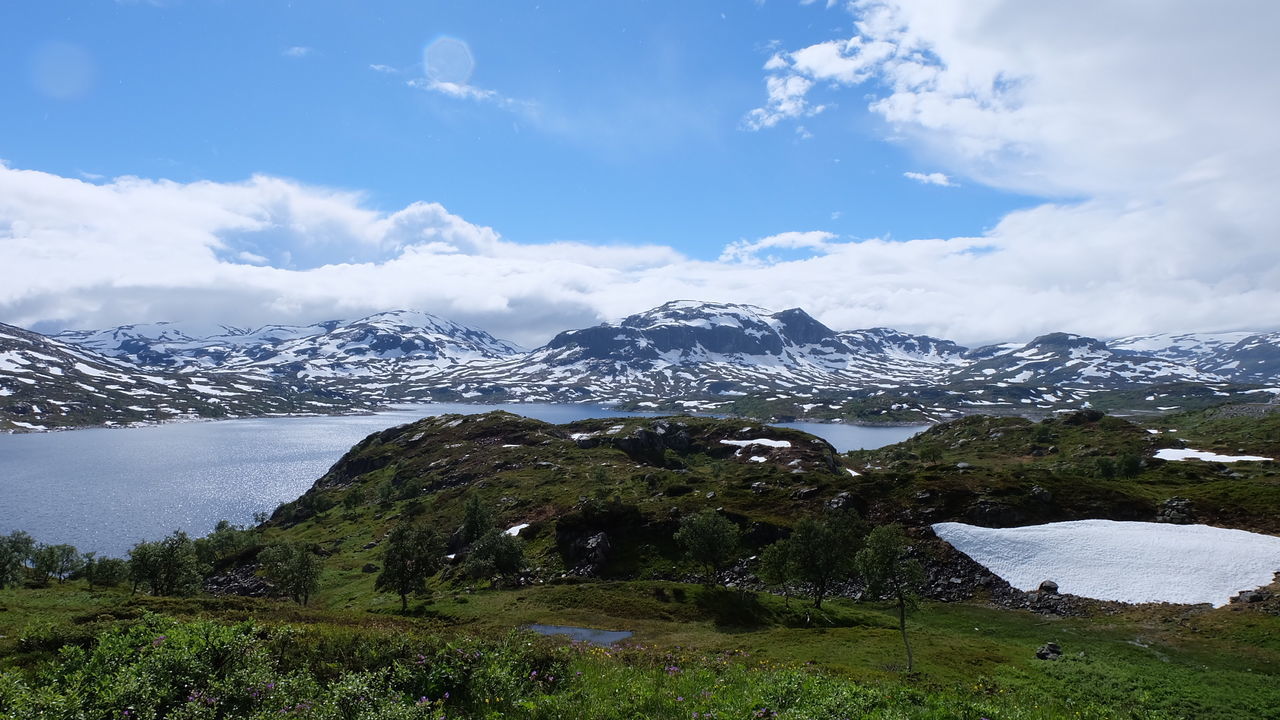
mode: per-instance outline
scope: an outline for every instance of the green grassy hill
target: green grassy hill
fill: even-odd
[[[971,417],[940,425],[898,446],[840,455],[818,437],[745,421],[701,418],[625,418],[552,425],[504,413],[431,418],[371,435],[346,454],[301,499],[282,505],[264,526],[232,532],[213,569],[219,578],[250,578],[263,547],[282,542],[307,542],[322,558],[321,585],[306,608],[283,599],[216,596],[159,599],[119,588],[88,591],[81,582],[0,591],[0,718],[561,718],[1112,718],[1280,717],[1280,599],[1222,607],[1078,603],[1065,615],[1014,609],[989,586],[972,589],[960,603],[926,600],[907,622],[919,663],[907,674],[892,606],[838,598],[817,611],[803,600],[764,593],[753,583],[754,555],[801,520],[834,506],[854,508],[875,522],[904,522],[932,576],[954,571],[958,559],[933,539],[926,525],[951,519],[1001,526],[1090,517],[1154,520],[1168,498],[1186,498],[1197,521],[1273,533],[1280,532],[1280,478],[1273,463],[1218,464],[1154,460],[1156,449],[1184,444],[1198,449],[1266,455],[1280,452],[1280,415],[1216,409],[1158,419],[1151,427],[1087,412],[1038,423],[1016,418]],[[389,530],[405,520],[438,530],[456,556],[401,613],[399,597],[373,590]],[[738,564],[719,578],[738,587],[704,587],[671,538],[682,517],[715,508],[740,526],[744,541]],[[456,532],[473,497],[492,510],[498,529],[521,525],[527,572],[494,582],[464,572],[465,545]],[[631,643],[612,649],[568,645],[519,630],[532,622],[635,631]],[[1038,660],[1035,653],[1047,641],[1062,645],[1060,660]]]

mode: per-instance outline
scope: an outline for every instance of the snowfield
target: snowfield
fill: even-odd
[[[957,523],[936,523],[932,529],[941,538],[1018,589],[1035,590],[1043,580],[1054,580],[1062,592],[1091,598],[1135,603],[1154,602],[1225,605],[1234,594],[1269,584],[1280,569],[1280,537],[1201,525],[1085,520],[1016,528],[992,529]]]
[[[1198,460],[1209,462],[1222,462],[1220,463],[1247,461],[1266,461],[1272,459],[1267,457],[1242,455],[1236,456],[1222,455],[1211,452],[1188,449],[1177,449],[1169,448],[1157,451],[1155,457],[1166,461]]]

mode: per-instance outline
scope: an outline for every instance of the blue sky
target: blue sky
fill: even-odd
[[[349,318],[389,309],[420,309],[534,346],[559,330],[613,320],[677,298],[749,303],[773,309],[801,307],[837,330],[887,326],[978,344],[1065,330],[1098,337],[1177,331],[1261,330],[1280,327],[1280,123],[1279,45],[1280,3],[1264,0],[1153,5],[1145,0],[1079,0],[1070,4],[1019,0],[726,0],[722,2],[360,2],[328,0],[42,0],[0,3],[0,262],[0,321],[45,331],[167,320],[253,325]]]
[[[959,188],[920,184],[902,173],[940,170],[905,143],[891,141],[895,131],[870,113],[856,94],[837,98],[835,108],[795,125],[748,132],[742,118],[765,98],[761,68],[777,47],[800,47],[850,29],[852,16],[819,6],[743,2],[282,2],[229,3],[188,0],[164,3],[54,1],[5,4],[0,24],[7,29],[0,64],[27,71],[0,74],[6,111],[0,114],[0,155],[12,165],[66,175],[240,181],[257,172],[368,193],[370,206],[394,210],[417,200],[436,201],[476,223],[493,226],[515,242],[663,243],[702,258],[715,258],[727,242],[799,229],[829,231],[843,236],[944,237],[981,233],[1028,199],[961,180]],[[476,62],[469,84],[511,99],[518,106],[451,97],[411,87],[406,82],[424,76],[424,49],[441,36],[467,43]],[[50,96],[33,76],[55,43],[82,49],[91,76],[72,98]]]

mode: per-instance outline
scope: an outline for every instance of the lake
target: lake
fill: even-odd
[[[176,423],[129,429],[97,429],[0,436],[0,534],[21,528],[43,543],[69,543],[84,551],[123,556],[136,541],[157,539],[179,528],[195,536],[206,534],[220,518],[239,524],[249,524],[255,512],[271,512],[279,503],[297,498],[354,444],[372,432],[427,416],[454,412],[474,414],[500,408],[549,422],[562,423],[585,418],[644,415],[591,405],[545,404],[477,405],[437,403],[360,416],[245,419],[211,422]],[[906,439],[924,427],[881,427],[812,423],[786,424],[825,438],[839,450],[879,447]]]

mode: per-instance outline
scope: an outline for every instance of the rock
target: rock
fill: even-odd
[[[612,547],[606,532],[599,532],[585,539],[581,546],[581,554],[587,564],[593,572],[598,572],[606,563]]]
[[[369,542],[362,546],[362,549],[367,550],[372,549],[378,546],[380,542],[379,540],[374,540]]]
[[[1271,598],[1271,593],[1263,590],[1250,590],[1248,591],[1243,591],[1230,599],[1230,603],[1256,603],[1265,601]]]
[[[1059,593],[1059,587],[1057,583],[1051,580],[1046,580],[1041,582],[1037,590],[1042,593],[1053,594],[1055,595]]]
[[[839,510],[844,509],[852,504],[853,500],[850,492],[844,491],[839,493],[827,503],[827,506],[832,509]]]
[[[1049,642],[1040,647],[1035,654],[1036,658],[1042,660],[1056,660],[1061,657],[1062,651],[1060,647],[1057,643]]]
[[[1053,502],[1054,498],[1053,493],[1038,485],[1034,485],[1029,492],[1031,498],[1043,504],[1049,504]]]
[[[368,574],[374,573],[379,571],[379,566],[373,563],[366,563],[362,568],[362,572]]]
[[[986,499],[980,499],[968,508],[966,514],[971,524],[987,527],[1013,527],[1024,523],[1026,519],[1026,514],[1017,508],[998,502]]]
[[[1068,425],[1082,425],[1098,421],[1104,417],[1104,413],[1091,409],[1085,409],[1070,414],[1062,419],[1063,424]]]
[[[955,466],[957,469],[964,470],[970,469],[974,466],[967,462],[958,462]]]
[[[1158,507],[1155,518],[1157,522],[1177,524],[1192,524],[1195,520],[1195,515],[1191,501],[1187,498],[1175,497],[1166,500]]]
[[[794,490],[790,495],[792,499],[804,500],[815,497],[818,493],[818,488],[814,487],[805,487]]]
[[[247,597],[269,597],[275,594],[275,588],[273,584],[256,575],[257,565],[248,565],[233,568],[224,572],[206,578],[203,585],[205,591],[214,595],[235,595]]]
[[[707,499],[713,499],[716,497],[716,493],[713,491],[708,491],[705,495],[706,500]]]
[[[751,484],[751,490],[755,493],[763,493],[768,491],[769,489],[768,485],[765,482],[759,481]]]

